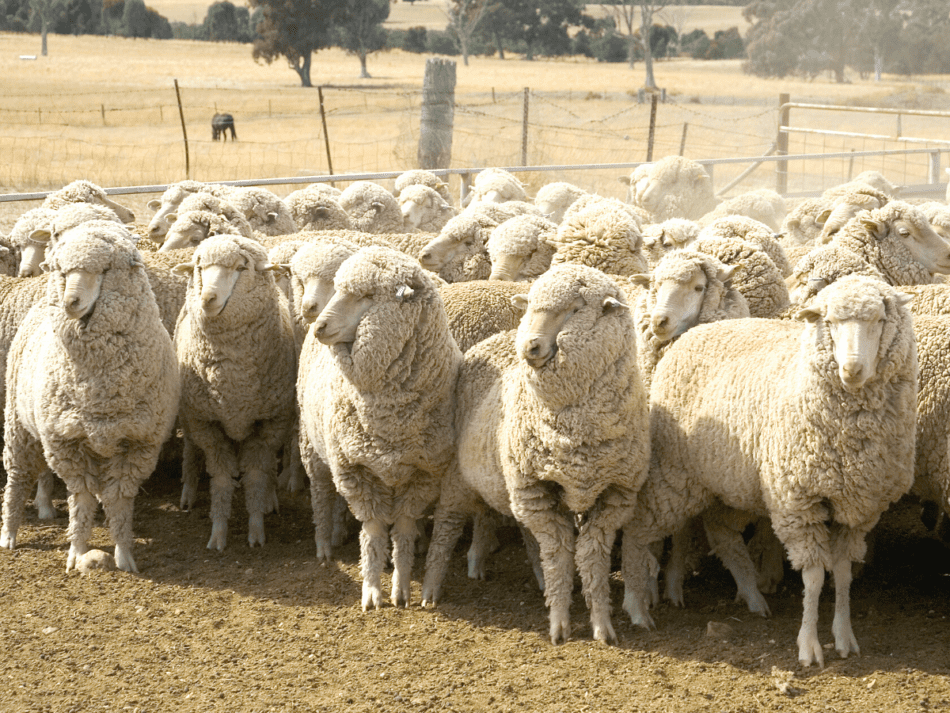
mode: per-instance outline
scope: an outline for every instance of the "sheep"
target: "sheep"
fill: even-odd
[[[242,481],[249,518],[248,542],[251,547],[265,544],[263,515],[274,507],[273,480],[276,476],[278,450],[286,443],[293,420],[295,353],[293,334],[287,302],[276,285],[265,249],[257,242],[234,234],[210,237],[195,250],[191,261],[175,269],[182,274],[190,275],[185,303],[173,335],[181,376],[181,406],[179,417],[184,438],[181,508],[192,509],[196,495],[198,450],[203,453],[211,479],[211,507],[212,531],[207,548],[221,550],[226,546],[232,493],[238,476]]]
[[[115,545],[115,560],[119,570],[138,572],[132,552],[132,502],[140,485],[154,470],[162,444],[170,434],[178,406],[178,373],[171,340],[162,323],[140,256],[124,228],[104,221],[87,223],[67,232],[51,247],[47,259],[50,272],[45,299],[32,308],[15,336],[7,362],[3,460],[7,476],[0,546],[14,549],[28,486],[48,465],[66,484],[69,494],[69,551],[66,568],[69,572],[87,550],[98,498],[103,504]]]
[[[38,259],[33,258],[30,253],[39,254],[41,244],[30,241],[30,234],[49,225],[56,215],[56,210],[51,208],[37,207],[24,212],[17,219],[8,239],[13,249],[16,260],[16,269],[14,273],[21,277],[25,277],[39,274],[39,263],[42,262],[42,256]],[[24,264],[23,253],[27,252],[27,257],[25,263],[26,267],[21,274],[20,269]]]
[[[699,236],[700,230],[699,224],[693,221],[678,218],[674,218],[658,223],[645,225],[642,229],[643,246],[642,250],[650,268],[655,267],[667,252],[686,247]]]
[[[851,187],[834,197],[831,208],[824,211],[818,218],[824,224],[817,242],[823,244],[829,242],[835,234],[850,220],[863,210],[872,210],[883,207],[890,200],[889,196],[868,186],[859,184]]]
[[[742,194],[724,201],[699,219],[699,223],[704,227],[717,220],[730,216],[744,216],[764,224],[773,232],[779,231],[787,213],[787,208],[784,200],[777,192],[767,189],[759,189]]]
[[[759,246],[770,258],[784,278],[792,273],[792,268],[781,244],[776,238],[775,233],[766,225],[754,219],[739,215],[733,215],[720,218],[705,225],[699,234],[699,238],[713,237],[734,238],[745,240]]]
[[[393,541],[392,603],[408,606],[417,520],[437,496],[443,474],[449,469],[455,446],[453,419],[455,411],[454,389],[462,355],[450,333],[442,302],[432,277],[413,259],[388,247],[366,247],[349,257],[339,268],[334,279],[335,293],[310,329],[302,349],[297,383],[301,456],[310,480],[315,514],[317,559],[329,560],[331,549],[328,523],[334,485],[361,524],[362,610],[381,605],[380,575],[386,562],[387,534]]]
[[[554,182],[542,186],[538,191],[534,199],[534,203],[541,213],[555,223],[560,223],[565,213],[574,202],[588,193],[584,190],[568,182]]]
[[[860,188],[865,186],[869,187],[886,195],[891,198],[896,198],[900,191],[891,183],[878,171],[869,170],[859,174],[849,181],[830,188],[826,190],[822,193],[822,197],[828,199],[834,199],[849,192],[855,188]]]
[[[555,250],[551,262],[552,266],[568,263],[583,264],[597,268],[608,274],[628,276],[646,272],[648,266],[641,250],[642,238],[635,220],[624,211],[603,205],[592,205],[567,217],[558,227],[556,234],[549,239]]]
[[[0,276],[13,276],[17,274],[18,268],[18,260],[17,251],[9,236],[4,236],[0,235]]]
[[[831,208],[831,201],[820,198],[810,198],[802,201],[788,212],[782,224],[780,241],[792,266],[815,246],[823,228],[823,218]]]
[[[59,209],[71,203],[88,203],[101,205],[114,211],[121,221],[126,224],[134,223],[135,219],[134,213],[124,206],[111,200],[101,187],[89,181],[83,180],[76,180],[59,190],[49,194],[43,201],[42,208]]]
[[[291,261],[298,251],[308,243],[303,240],[288,240],[268,250],[268,262],[275,266],[275,282],[287,299],[291,316],[294,316],[293,299],[293,294],[289,266]]]
[[[167,232],[172,221],[168,220],[168,215],[177,211],[180,204],[186,196],[206,189],[206,183],[190,180],[186,180],[171,185],[165,190],[160,199],[154,199],[148,202],[147,207],[155,212],[147,228],[149,239],[161,243],[163,237]]]
[[[918,207],[936,232],[944,239],[950,241],[950,206],[939,202],[930,202]]]
[[[225,234],[237,234],[253,239],[255,235],[250,223],[242,214],[236,212],[229,215],[207,210],[189,210],[176,214],[169,214],[173,221],[158,252],[167,252],[196,246],[208,237]],[[213,196],[207,194],[210,199],[219,200]]]
[[[491,265],[489,279],[509,281],[532,281],[549,269],[554,248],[548,240],[557,232],[557,224],[547,219],[532,215],[522,215],[504,221],[491,232],[486,245]]]
[[[20,255],[20,262],[17,274],[21,277],[40,275],[40,266],[45,256],[46,248],[50,240],[56,240],[66,231],[82,223],[99,220],[121,223],[114,211],[101,205],[86,203],[71,203],[51,212],[45,213],[47,219],[34,222],[33,229],[23,240],[23,231],[14,230]],[[137,237],[130,233],[132,241],[137,243]],[[45,212],[49,209],[39,209]],[[17,226],[21,225],[19,220]]]
[[[295,191],[284,199],[299,230],[354,230],[355,226],[353,221],[340,204],[339,199],[340,191],[335,195],[323,187],[324,184],[315,184],[315,186]]]
[[[610,615],[608,578],[611,549],[619,527],[630,515],[649,462],[648,415],[644,390],[636,367],[633,319],[621,288],[601,272],[583,265],[560,265],[545,273],[518,302],[526,302],[526,312],[516,333],[498,334],[467,352],[457,386],[458,453],[455,472],[444,480],[425,569],[422,598],[424,606],[437,604],[448,560],[468,514],[485,507],[515,518],[539,547],[546,602],[550,611],[549,635],[554,644],[570,637],[569,611],[575,559],[591,615],[594,640],[616,641]]]
[[[406,228],[426,232],[439,232],[449,220],[457,215],[457,211],[435,190],[426,186],[416,184],[406,187],[399,195],[398,200]]]
[[[672,252],[663,257],[650,275],[635,276],[633,280],[645,288],[637,297],[634,309],[634,320],[637,340],[637,363],[645,388],[649,390],[655,368],[666,349],[686,331],[698,325],[722,320],[749,317],[749,308],[745,298],[732,284],[733,274],[742,267],[726,265],[710,255],[686,249]]]
[[[817,635],[817,606],[826,568],[833,573],[836,596],[834,631],[836,648],[843,658],[859,649],[851,628],[849,609],[851,563],[865,555],[865,537],[885,509],[911,487],[914,464],[917,359],[911,317],[904,306],[909,298],[877,279],[852,274],[825,289],[799,315],[805,323],[783,320],[734,320],[692,328],[667,351],[656,370],[651,391],[652,456],[649,476],[640,491],[636,511],[624,529],[624,570],[632,585],[623,605],[635,624],[652,629],[653,623],[646,607],[655,561],[647,546],[719,499],[726,507],[768,515],[795,568],[801,570],[805,585],[804,614],[798,641],[801,664],[824,663]],[[708,510],[704,516],[714,549],[736,577],[740,594],[755,612],[766,614],[769,608],[755,586],[755,572],[739,533],[729,527],[725,519]]]
[[[350,216],[356,229],[368,233],[403,233],[405,226],[404,218],[396,198],[382,186],[368,181],[356,181],[346,188],[339,198],[340,205]]]
[[[788,289],[781,273],[762,248],[751,242],[734,238],[700,237],[689,246],[691,250],[709,254],[728,265],[742,265],[744,269],[733,278],[733,285],[747,300],[751,316],[769,318],[779,316],[790,304]]]
[[[885,281],[884,275],[852,250],[833,244],[828,244],[815,249],[802,258],[795,267],[793,272],[786,280],[791,304],[805,306],[820,291],[833,282],[849,274],[861,274]]]
[[[486,243],[491,231],[502,222],[486,216],[478,217],[463,214],[449,220],[438,236],[429,241],[418,256],[423,267],[450,283],[476,279],[487,279],[491,272],[491,263],[486,247]]]
[[[526,201],[527,197],[522,183],[510,172],[500,168],[493,167],[484,169],[475,176],[471,191],[467,197],[467,203],[482,201],[487,202],[502,203],[510,201]]]
[[[291,234],[297,231],[297,226],[288,206],[280,198],[270,191],[263,188],[253,187],[220,187],[225,189],[213,193],[231,204],[241,212],[254,230],[266,236],[275,236]]]
[[[595,204],[607,208],[619,209],[629,214],[634,220],[638,229],[653,222],[653,216],[638,206],[628,204],[616,199],[593,194],[586,194],[573,202],[567,209],[559,222],[562,223],[572,218],[575,214],[586,210]]]
[[[453,201],[449,189],[449,185],[435,174],[429,171],[421,169],[413,169],[402,173],[395,179],[394,186],[394,194],[398,198],[407,187],[414,185],[422,185],[430,188],[436,190],[447,204],[452,205]]]
[[[881,272],[890,284],[895,285],[932,283],[934,273],[950,274],[950,245],[936,233],[920,210],[902,201],[891,201],[884,207],[861,213],[851,220],[835,234],[831,244],[852,250]]]
[[[670,218],[682,218],[697,220],[717,207],[711,179],[700,163],[678,156],[668,156],[656,162],[639,166],[629,176],[619,179],[628,186],[628,202],[645,209],[652,217],[652,222],[661,222]]]
[[[450,330],[463,354],[476,344],[495,334],[517,328],[524,310],[512,302],[512,298],[524,291],[526,287],[524,283],[496,280],[476,280],[443,285],[440,290]]]
[[[334,277],[341,264],[359,250],[359,245],[347,240],[327,240],[316,242],[309,242],[300,248],[289,263],[292,296],[291,301],[295,335],[299,351],[311,323],[317,318],[334,294]]]

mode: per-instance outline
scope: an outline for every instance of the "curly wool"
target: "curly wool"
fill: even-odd
[[[816,247],[799,261],[790,277],[785,281],[789,289],[790,301],[801,306],[808,304],[817,293],[839,279],[851,274],[863,275],[886,281],[881,273],[856,253],[846,248],[833,244]]]
[[[830,211],[823,211],[819,218],[823,223],[822,231],[818,238],[818,243],[827,243],[850,220],[863,210],[872,210],[882,207],[888,203],[890,199],[888,195],[863,184],[849,185],[849,187],[831,198],[832,202],[832,207]]]
[[[700,230],[698,223],[689,220],[675,218],[658,223],[646,225],[642,228],[643,244],[643,252],[651,269],[656,266],[667,252],[686,247],[699,236]]]
[[[579,264],[597,268],[605,273],[628,276],[647,272],[648,266],[641,250],[642,237],[635,221],[624,211],[595,204],[566,218],[559,226],[556,234],[549,240],[556,250],[551,261],[552,266],[564,264]]]
[[[950,352],[946,349],[950,338],[950,312],[937,316],[921,315],[915,312],[914,327],[919,359],[915,472],[913,492],[926,501],[936,502],[946,514],[950,514],[950,460],[948,456],[948,432],[947,425],[950,420]]]
[[[709,223],[703,228],[698,237],[703,238],[733,238],[750,242],[760,247],[769,256],[784,278],[791,274],[792,268],[782,246],[776,238],[772,230],[765,224],[755,219],[739,215],[734,215],[717,219]]]
[[[743,216],[754,220],[767,226],[770,232],[775,232],[779,231],[788,211],[784,200],[777,192],[767,189],[759,189],[725,200],[708,213],[700,218],[699,223],[704,227],[717,220],[731,216]]]
[[[810,198],[802,201],[788,212],[782,224],[780,241],[792,265],[815,246],[823,228],[823,224],[818,217],[831,208],[831,201],[820,198]]]
[[[248,220],[237,211],[229,216],[220,213],[207,210],[189,210],[180,212],[166,234],[163,244],[159,250],[163,252],[196,246],[209,237],[216,235],[237,234],[250,238],[254,238],[255,234]]]
[[[572,203],[566,211],[559,223],[565,222],[573,218],[578,213],[585,211],[595,205],[608,209],[620,210],[630,215],[639,230],[644,225],[653,222],[652,216],[644,214],[643,210],[637,206],[631,205],[617,199],[602,196],[595,194],[585,194]]]
[[[405,188],[399,193],[398,200],[402,213],[406,217],[407,203],[412,202],[419,206],[423,213],[421,222],[413,229],[424,232],[439,232],[449,220],[457,215],[457,211],[434,189],[423,185],[413,184]]]
[[[351,184],[344,190],[339,198],[340,205],[349,215],[356,229],[368,233],[397,233],[405,231],[404,219],[396,198],[385,188],[375,183],[367,181],[358,181]]]
[[[61,189],[50,194],[45,198],[41,208],[59,209],[71,203],[88,203],[101,205],[114,211],[121,221],[126,224],[133,223],[135,219],[134,213],[124,206],[111,200],[101,187],[89,181],[83,180],[76,180]]]
[[[709,238],[698,238],[690,245],[690,249],[712,255],[727,265],[741,266],[742,270],[733,278],[733,285],[747,300],[751,317],[773,318],[782,313],[790,304],[788,289],[781,273],[762,248],[750,242],[731,238]]]
[[[324,189],[311,187],[294,192],[286,197],[285,201],[299,230],[354,230],[355,226],[353,221],[343,208],[339,201],[339,195],[333,195]]]
[[[489,279],[520,281],[532,281],[545,272],[550,266],[554,251],[549,239],[557,232],[557,224],[547,219],[532,215],[525,215],[512,218],[502,223],[492,231],[486,245],[492,268]]]
[[[513,174],[503,169],[493,167],[482,170],[475,176],[469,200],[473,202],[482,201],[501,203],[512,201],[525,202],[527,198],[523,185]]]
[[[543,215],[555,223],[560,223],[565,213],[575,201],[586,195],[587,191],[567,182],[554,182],[542,186],[538,191],[534,199],[534,204]]]
[[[344,240],[326,240],[317,242],[307,242],[297,251],[289,262],[291,275],[291,312],[294,322],[295,339],[299,352],[311,324],[300,311],[304,296],[304,281],[310,278],[317,278],[329,284],[333,283],[336,273],[343,262],[360,249],[358,244]]]
[[[524,312],[513,304],[511,298],[524,292],[528,287],[522,282],[475,280],[444,285],[440,289],[450,330],[463,354],[480,342],[495,334],[516,329]]]
[[[228,189],[216,191],[214,194],[234,206],[247,219],[253,230],[267,236],[289,235],[297,231],[297,226],[288,206],[277,195],[266,189],[253,187],[219,187]]]
[[[449,185],[435,174],[429,171],[421,169],[413,169],[402,173],[395,179],[394,186],[394,193],[398,198],[407,187],[415,185],[421,185],[433,189],[438,192],[445,202],[449,205],[453,204],[452,196],[449,191]]]
[[[700,219],[704,215],[715,209],[717,202],[713,191],[712,182],[702,165],[694,161],[678,156],[668,156],[658,161],[637,167],[626,181],[629,187],[629,202],[646,210],[652,216],[652,222],[660,222],[672,218]]]
[[[167,218],[170,214],[176,212],[179,206],[186,196],[206,189],[206,183],[190,180],[185,180],[169,186],[163,193],[160,199],[149,201],[148,206],[152,210],[156,211],[148,225],[147,232],[149,238],[158,242],[167,232],[169,225]]]

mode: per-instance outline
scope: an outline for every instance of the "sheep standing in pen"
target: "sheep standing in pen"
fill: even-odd
[[[436,190],[422,185],[407,186],[399,195],[398,200],[404,219],[406,229],[427,232],[439,232],[449,220],[457,215],[456,209],[446,202]]]
[[[835,244],[828,244],[816,248],[804,256],[796,265],[793,272],[786,280],[790,300],[793,305],[806,306],[814,296],[828,285],[849,274],[860,274],[886,281],[883,275],[855,252]]]
[[[355,226],[353,221],[341,205],[339,199],[341,192],[332,193],[329,186],[324,187],[322,183],[293,192],[284,199],[299,230],[354,230]]]
[[[191,210],[174,215],[174,222],[166,234],[165,239],[158,252],[167,252],[187,248],[193,248],[209,237],[216,235],[235,234],[254,239],[254,232],[246,218],[242,215],[235,215],[229,218],[222,214],[204,210]]]
[[[877,279],[850,275],[822,291],[800,315],[805,323],[786,320],[733,320],[692,329],[667,351],[655,372],[651,393],[652,456],[649,476],[640,491],[636,512],[624,529],[624,571],[633,584],[624,605],[634,624],[653,627],[647,608],[655,562],[648,545],[678,528],[688,519],[719,500],[728,508],[768,515],[795,568],[801,570],[805,586],[803,619],[798,641],[801,664],[824,663],[817,632],[818,600],[826,569],[833,574],[835,590],[834,645],[843,658],[860,650],[851,628],[849,597],[852,563],[865,555],[865,537],[884,510],[911,487],[914,465],[917,358],[911,316],[904,306],[909,298]],[[766,614],[768,607],[755,585],[755,571],[739,531],[708,511],[703,515],[714,551],[726,562],[751,610]]]
[[[393,542],[392,604],[408,605],[418,519],[438,495],[440,483],[454,455],[455,385],[462,355],[450,333],[439,293],[431,276],[412,259],[390,248],[363,248],[339,266],[334,282],[335,294],[312,326],[302,349],[297,383],[301,456],[311,482],[318,559],[330,558],[330,515],[334,485],[362,525],[360,536],[363,610],[381,606],[381,574],[387,560],[388,538]]]
[[[555,223],[560,223],[565,213],[575,201],[586,195],[586,191],[572,184],[565,182],[554,182],[542,186],[538,191],[534,200],[535,205],[543,215]]]
[[[420,169],[414,169],[404,172],[394,180],[394,195],[398,198],[404,190],[413,185],[422,185],[437,191],[447,204],[452,205],[453,201],[449,189],[449,185],[439,177],[431,171]]]
[[[475,177],[471,191],[466,198],[466,202],[470,204],[477,202],[502,203],[510,201],[517,201],[522,202],[527,200],[523,184],[510,172],[500,168],[492,167],[481,170]]]
[[[122,227],[107,222],[87,223],[66,233],[48,252],[47,297],[33,308],[17,332],[7,362],[4,443],[4,465],[7,475],[0,546],[14,548],[28,488],[47,465],[64,481],[69,492],[69,539],[68,572],[85,552],[95,517],[97,498],[102,502],[115,546],[115,561],[120,570],[138,571],[132,552],[133,501],[140,485],[153,472],[163,443],[170,433],[178,407],[179,386],[177,367],[170,338],[162,323],[139,253]]]
[[[766,225],[771,232],[779,231],[787,213],[785,201],[779,194],[772,190],[766,189],[759,189],[725,200],[714,209],[698,220],[703,227],[713,222],[731,216],[746,217]]]
[[[771,259],[760,246],[748,241],[734,238],[700,236],[690,245],[690,249],[711,255],[727,265],[740,265],[744,268],[733,277],[733,285],[747,300],[751,317],[776,318],[791,305],[784,277]]]
[[[508,281],[532,281],[545,272],[550,266],[555,249],[549,240],[556,234],[557,224],[543,217],[532,215],[522,215],[510,219],[497,226],[491,233],[486,246],[491,263],[489,279]]]
[[[442,285],[440,291],[451,332],[462,352],[466,352],[474,345],[495,334],[516,329],[523,315],[523,307],[513,303],[512,298],[526,290],[525,283],[494,280],[476,280]]]
[[[552,266],[569,263],[587,265],[613,275],[630,276],[646,272],[648,267],[642,252],[642,237],[636,220],[624,211],[601,205],[592,205],[567,217],[558,227],[556,234],[548,239],[556,250],[551,261]]]
[[[458,383],[456,472],[444,480],[428,554],[422,605],[438,603],[448,560],[467,517],[486,507],[515,518],[527,532],[529,548],[539,548],[545,597],[550,613],[550,638],[554,644],[570,638],[569,610],[576,562],[591,617],[594,638],[603,642],[617,639],[610,618],[608,577],[611,551],[618,530],[631,514],[639,487],[646,475],[649,458],[649,424],[645,395],[635,362],[635,337],[632,317],[619,286],[599,271],[579,264],[554,267],[535,282],[526,298],[527,310],[517,331],[494,336],[467,352]]]
[[[339,203],[350,217],[356,230],[368,233],[403,233],[405,226],[403,215],[397,200],[390,192],[378,184],[368,181],[356,181],[346,188],[339,197]]]
[[[277,195],[266,189],[257,187],[239,187],[221,186],[214,194],[240,211],[249,222],[253,230],[267,236],[287,235],[297,231],[297,226],[288,206]]]
[[[205,190],[206,184],[198,181],[186,180],[171,185],[165,190],[160,199],[154,199],[148,202],[147,207],[155,212],[148,226],[148,236],[151,240],[161,243],[170,226],[173,221],[168,218],[169,214],[175,213],[184,198],[190,194]]]
[[[792,266],[789,262],[784,250],[775,233],[765,224],[757,220],[742,215],[731,215],[708,223],[699,233],[698,238],[732,238],[746,241],[754,244],[761,248],[769,257],[784,278],[791,274]]]
[[[841,193],[832,199],[831,207],[821,213],[818,218],[822,223],[822,229],[817,242],[823,244],[829,242],[838,231],[848,222],[859,213],[864,210],[873,210],[882,207],[888,203],[890,199],[887,195],[868,186],[859,185]]]
[[[642,250],[651,269],[657,265],[666,253],[676,250],[685,248],[699,236],[700,228],[696,222],[684,219],[674,218],[662,222],[643,226],[642,231],[643,244]]]
[[[823,220],[831,209],[831,201],[819,197],[806,199],[802,201],[788,212],[782,224],[780,235],[780,241],[792,267],[802,257],[816,246],[823,227]]]
[[[41,274],[41,264],[44,260],[47,246],[51,240],[56,241],[65,231],[87,222],[102,220],[122,224],[117,215],[110,209],[96,204],[86,203],[71,203],[53,211],[46,209],[38,209],[46,214],[45,220],[33,221],[33,229],[28,232],[16,229],[24,226],[18,221],[12,236],[21,256],[17,274],[21,277],[35,276]],[[131,238],[135,243],[138,238],[130,233]]]
[[[668,156],[654,163],[645,164],[636,168],[629,177],[620,178],[621,182],[628,185],[628,202],[644,209],[652,216],[652,222],[661,222],[671,218],[682,218],[697,220],[717,207],[711,179],[700,163],[678,156]]]
[[[45,198],[41,208],[59,209],[71,203],[88,203],[100,205],[112,210],[124,224],[129,224],[135,221],[134,213],[124,206],[111,200],[101,187],[89,181],[83,180],[76,180],[61,189],[50,194]]]
[[[287,301],[277,287],[264,247],[252,240],[237,235],[222,235],[205,240],[195,251],[191,262],[180,265],[179,271],[190,275],[185,304],[179,317],[174,338],[181,375],[181,407],[179,416],[184,438],[181,507],[187,510],[195,504],[198,475],[198,449],[204,454],[206,468],[211,477],[211,507],[212,531],[207,548],[223,550],[226,545],[232,494],[238,477],[242,481],[249,518],[248,541],[251,546],[265,544],[263,516],[275,507],[275,486],[279,451],[287,442],[294,415],[295,348]]]

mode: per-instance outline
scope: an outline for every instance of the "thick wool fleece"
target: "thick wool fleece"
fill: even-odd
[[[717,204],[711,180],[701,164],[679,156],[668,156],[654,163],[642,165],[634,170],[627,182],[630,187],[630,202],[645,209],[652,217],[652,222],[660,222],[672,218],[682,218],[697,220],[715,208]]]
[[[314,277],[332,285],[337,271],[344,261],[358,251],[359,245],[345,240],[322,240],[318,242],[307,242],[297,251],[290,262],[291,280],[291,314],[294,324],[295,341],[299,352],[311,324],[301,312],[305,292],[304,281]]]
[[[890,201],[889,196],[866,185],[856,185],[831,198],[833,207],[830,212],[821,214],[825,221],[818,241],[823,243],[831,240],[833,235],[862,210],[872,210],[882,207]]]
[[[491,279],[517,281],[532,281],[545,272],[550,266],[555,248],[548,241],[557,232],[557,225],[548,219],[533,215],[522,215],[505,221],[492,231],[486,246],[491,262]]]
[[[194,252],[186,299],[175,330],[175,345],[181,372],[181,409],[179,415],[185,437],[183,471],[183,505],[191,507],[198,475],[195,447],[203,451],[211,483],[213,532],[209,547],[223,548],[235,479],[242,476],[250,521],[249,544],[264,544],[262,515],[271,510],[278,451],[286,441],[294,418],[295,345],[287,302],[277,286],[272,272],[264,269],[268,262],[266,251],[258,242],[236,235],[218,235],[203,242]],[[240,272],[222,312],[212,317],[202,307],[203,271],[212,266],[225,266]]]
[[[438,191],[427,186],[414,184],[403,189],[397,199],[401,209],[407,202],[411,201],[422,207],[424,211],[421,223],[414,229],[423,232],[439,232],[451,218],[455,217],[458,211],[440,195]]]
[[[917,417],[916,465],[913,490],[921,499],[936,502],[945,513],[950,514],[950,460],[948,456],[948,430],[947,425],[950,420],[950,342],[950,315],[946,314],[939,316],[914,315],[914,327],[919,359]]]
[[[696,222],[684,219],[674,218],[659,223],[646,225],[642,228],[643,242],[643,252],[649,266],[652,270],[668,252],[686,247],[699,236],[700,228]]]
[[[912,296],[912,301],[908,306],[909,310],[916,316],[922,315],[935,316],[950,316],[950,285],[941,283],[926,285],[902,285],[899,289],[903,292]]]
[[[76,180],[57,191],[48,195],[45,199],[41,207],[45,208],[58,209],[72,203],[91,203],[101,205],[113,210],[123,223],[134,223],[134,214],[126,207],[111,200],[101,187],[89,181],[83,180]]]
[[[596,268],[605,273],[626,276],[644,273],[649,268],[641,250],[642,238],[637,223],[627,212],[598,204],[594,204],[585,209],[566,217],[550,240],[555,249],[551,262],[552,266],[564,264],[580,264]]]
[[[705,226],[717,220],[730,216],[743,216],[766,225],[770,232],[779,231],[787,212],[784,199],[777,192],[767,189],[759,189],[725,200],[700,219],[700,223]]]
[[[524,294],[529,287],[523,282],[477,280],[444,285],[439,289],[444,303],[450,330],[462,352],[466,352],[474,345],[495,334],[516,329],[524,312],[513,304],[511,298],[518,294]]]
[[[815,246],[823,228],[823,223],[819,221],[819,217],[826,210],[830,210],[832,205],[830,200],[819,198],[810,198],[802,201],[788,212],[782,224],[780,241],[792,266],[805,254]]]
[[[132,501],[141,483],[153,472],[161,447],[171,430],[178,407],[178,375],[171,340],[163,327],[139,253],[129,240],[90,223],[68,232],[48,253],[49,276],[44,276],[46,295],[26,317],[13,342],[7,362],[4,465],[9,480],[4,502],[4,535],[8,547],[13,545],[28,488],[47,465],[65,482],[70,493],[70,551],[67,570],[85,550],[96,512],[95,497],[102,501],[116,546],[116,560],[122,570],[137,571],[132,554]],[[101,277],[100,290],[90,312],[78,319],[68,319],[64,303],[67,275],[78,268]]]
[[[783,277],[787,277],[793,271],[782,246],[775,237],[772,229],[758,220],[740,215],[733,215],[716,219],[705,226],[700,233],[699,237],[724,238],[731,238],[749,241],[763,249],[779,270]]]
[[[297,226],[289,209],[282,199],[267,189],[256,187],[230,187],[228,191],[214,193],[239,210],[251,225],[252,229],[266,236],[275,236],[286,235],[296,232]]]
[[[430,241],[418,255],[423,261],[428,254],[436,255],[440,265],[436,274],[448,283],[488,279],[491,273],[491,263],[486,244],[492,230],[500,224],[498,220],[485,214],[463,214],[449,219],[438,235]]]
[[[356,229],[368,233],[398,233],[404,231],[404,221],[400,207],[395,197],[383,187],[375,183],[367,181],[357,181],[349,185],[339,197],[339,203],[351,218]]]
[[[353,221],[340,204],[338,195],[334,195],[321,188],[306,188],[294,192],[284,199],[299,230],[354,230],[355,226]]]
[[[302,348],[296,391],[300,416],[300,454],[311,480],[318,557],[329,558],[333,485],[345,497],[354,515],[362,522],[361,551],[364,608],[380,606],[380,576],[386,561],[387,533],[392,525],[394,574],[392,595],[396,603],[408,603],[416,520],[437,497],[440,482],[454,455],[454,388],[462,355],[448,328],[443,303],[432,277],[413,259],[390,248],[370,247],[359,250],[338,268],[334,282],[337,297],[372,296],[372,303],[361,318],[352,344],[321,345],[311,328]]]
[[[646,398],[636,366],[633,321],[619,286],[599,271],[578,264],[553,267],[532,286],[528,296],[529,313],[566,316],[556,336],[557,352],[537,369],[518,356],[516,344],[528,337],[527,315],[516,333],[508,332],[486,340],[467,352],[458,383],[458,474],[444,481],[428,556],[423,601],[436,602],[449,557],[467,516],[484,505],[513,516],[539,546],[546,601],[550,609],[550,635],[555,642],[570,637],[569,614],[575,558],[581,575],[585,598],[590,606],[595,639],[615,639],[609,616],[608,560],[617,529],[630,514],[637,491],[646,474],[649,452]]]
[[[877,279],[849,275],[821,292],[811,304],[822,316],[806,324],[780,320],[735,320],[693,328],[666,352],[656,371],[651,391],[652,456],[649,477],[641,490],[637,510],[624,531],[624,566],[638,591],[624,603],[635,624],[653,626],[646,607],[654,561],[647,545],[670,533],[718,499],[730,508],[769,515],[795,569],[822,567],[850,582],[850,563],[865,556],[865,537],[883,511],[911,487],[914,461],[917,359],[911,316],[898,299],[899,292]],[[843,385],[834,355],[830,324],[853,315],[869,319],[883,304],[885,316],[875,375],[857,391]],[[740,584],[740,592],[750,603],[761,596],[755,588],[755,573],[740,535],[721,525],[714,546]],[[806,620],[811,602],[817,607],[817,592],[806,594]],[[813,660],[813,649],[799,651],[805,664]],[[836,616],[836,644],[846,653],[852,648],[838,641]]]
[[[560,222],[568,209],[575,201],[587,194],[585,190],[566,182],[555,182],[544,185],[540,188],[535,196],[534,203],[544,216],[556,224]]]
[[[687,282],[698,268],[705,273],[707,281],[697,322],[690,327],[723,320],[750,317],[749,308],[744,296],[729,282],[723,283],[718,273],[725,265],[710,255],[689,250],[679,250],[668,254],[659,262],[651,276],[649,290],[642,290],[638,293],[634,314],[637,342],[637,362],[645,388],[648,392],[656,366],[665,352],[681,335],[677,335],[670,340],[660,341],[653,331],[651,321],[656,302],[657,286],[664,281]]]
[[[176,212],[179,206],[186,196],[199,191],[205,190],[205,184],[197,181],[187,180],[172,185],[164,192],[159,200],[153,200],[149,202],[148,207],[156,211],[148,225],[147,234],[151,239],[158,240],[167,233],[169,224],[166,219],[169,214]]]
[[[855,252],[835,244],[828,244],[816,248],[803,257],[795,267],[791,275],[786,281],[790,296],[800,305],[807,305],[815,295],[830,284],[847,275],[858,274],[884,280],[883,275]]]
[[[453,204],[452,196],[449,191],[449,185],[435,174],[429,171],[421,169],[414,169],[405,172],[395,179],[394,186],[394,193],[397,197],[408,187],[412,185],[422,185],[436,190],[449,206]]]
[[[503,169],[491,167],[483,170],[476,175],[473,184],[471,198],[471,202],[486,200],[498,203],[512,201],[526,201],[526,196],[523,185],[513,174]]]
[[[773,318],[777,316],[790,305],[788,289],[783,276],[775,264],[762,248],[755,244],[744,240],[729,238],[700,237],[689,246],[691,250],[709,254],[728,265],[742,266],[742,270],[733,278],[733,285],[747,300],[751,317]]]

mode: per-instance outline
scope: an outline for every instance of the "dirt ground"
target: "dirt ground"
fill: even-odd
[[[832,593],[826,585],[818,631],[827,648],[825,670],[799,668],[795,641],[801,617],[801,579],[790,571],[778,593],[766,597],[774,615],[768,620],[754,617],[734,601],[734,584],[715,559],[705,558],[687,583],[685,611],[661,604],[653,633],[635,629],[620,609],[622,582],[613,574],[614,621],[620,640],[616,647],[594,643],[580,592],[575,592],[572,641],[557,647],[547,642],[547,613],[515,529],[501,531],[505,543],[491,560],[487,582],[468,581],[461,542],[437,610],[418,607],[422,558],[417,558],[411,607],[363,613],[360,608],[359,548],[356,538],[338,550],[331,566],[316,565],[308,494],[282,494],[281,513],[267,516],[267,546],[248,549],[246,517],[237,491],[228,547],[221,553],[204,548],[210,533],[206,482],[192,513],[178,510],[179,476],[172,465],[150,478],[136,500],[136,559],[142,574],[116,572],[64,573],[67,547],[65,488],[53,498],[61,516],[52,523],[37,520],[31,505],[15,551],[0,551],[0,636],[7,653],[0,660],[0,710],[5,711],[650,711],[950,711],[950,549],[923,532],[915,503],[901,505],[883,520],[873,559],[852,586],[853,621],[863,655],[842,661],[831,648]],[[112,551],[107,528],[96,528],[90,545]],[[729,625],[724,639],[706,635],[710,621]]]

